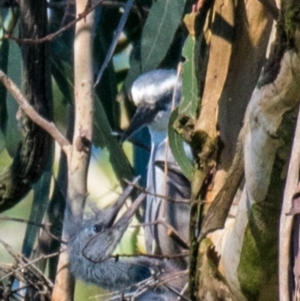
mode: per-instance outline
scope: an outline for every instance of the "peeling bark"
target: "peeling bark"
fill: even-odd
[[[216,231],[208,235],[217,254],[218,261],[212,262],[221,274],[222,282],[233,295],[229,299],[262,301],[278,299],[278,251],[279,223],[287,166],[290,160],[291,145],[300,98],[300,59],[298,45],[299,41],[298,26],[300,22],[295,9],[300,5],[293,0],[284,2],[283,11],[277,25],[276,40],[270,53],[270,57],[259,77],[250,77],[252,84],[258,83],[253,92],[248,105],[241,134],[241,142],[244,154],[245,183],[237,205],[232,207],[237,213],[228,217],[224,229]],[[238,110],[226,111],[226,97],[220,103],[220,117],[225,111],[224,120],[220,127],[221,135],[227,143],[231,138],[225,136],[226,132],[230,134],[230,127],[231,119],[228,113],[236,114]],[[290,300],[289,273],[288,261],[282,259],[282,268],[286,269],[280,278],[283,283],[285,297],[281,300]],[[289,257],[289,238],[285,241],[282,236],[281,240],[284,244],[283,254]],[[260,33],[262,38],[271,36],[266,32],[270,29],[270,23],[265,23],[265,30]],[[223,206],[212,206],[216,212],[215,216],[211,214],[212,221],[219,216],[217,210],[224,210]],[[200,272],[199,293],[202,289],[206,274]],[[216,295],[219,290],[205,285],[203,289],[211,290]],[[240,72],[244,88],[248,75],[245,68],[245,78]],[[229,87],[229,92],[239,90],[233,86]],[[203,254],[199,258],[200,268],[203,263]],[[281,217],[287,221],[286,226],[291,226],[289,219]],[[267,41],[261,40],[262,45],[266,48]],[[206,232],[204,227],[201,239],[205,237]],[[207,296],[202,296],[203,300],[212,300]],[[248,5],[246,11],[249,15],[251,11]],[[224,164],[231,165],[231,159]],[[208,220],[204,226],[210,227]],[[224,295],[219,300],[227,300]],[[221,204],[230,203],[227,199]],[[204,245],[206,241],[202,241],[200,248]],[[254,60],[246,59],[249,64]],[[234,130],[239,127],[235,123]],[[260,64],[264,61],[263,55]],[[287,13],[290,8],[294,9]]]
[[[220,236],[215,233],[210,236],[215,244],[221,247],[218,251],[221,257],[219,269],[231,288],[238,300],[276,300],[278,283],[277,278],[278,240],[278,232],[274,229],[278,229],[282,195],[285,182],[286,165],[289,159],[290,148],[296,111],[300,98],[300,92],[298,85],[300,78],[300,58],[295,52],[287,51],[281,61],[281,68],[276,80],[272,83],[255,89],[248,107],[245,119],[244,151],[245,155],[245,184],[243,193],[240,199],[236,219],[228,225]],[[220,244],[222,239],[224,239],[222,246]]]

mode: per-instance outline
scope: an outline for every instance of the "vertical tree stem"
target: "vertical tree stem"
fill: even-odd
[[[69,177],[68,196],[71,208],[73,214],[77,215],[81,215],[87,193],[86,184],[92,136],[93,122],[93,80],[92,57],[92,37],[94,12],[91,12],[86,18],[77,23],[75,32],[74,51],[74,88],[75,110],[75,120],[73,140],[73,150],[69,162]],[[88,0],[76,0],[76,15],[82,14],[87,7]]]
[[[68,162],[69,166],[68,177],[67,205],[71,211],[71,214],[78,217],[82,217],[84,205],[87,194],[87,177],[91,146],[93,118],[93,83],[92,60],[92,37],[94,13],[92,12],[76,24],[74,47],[74,88],[75,110],[75,119],[72,151],[69,153]],[[68,252],[63,252],[60,257],[55,285],[53,292],[52,301],[62,301],[73,300],[74,288],[74,280],[68,268]],[[76,17],[83,13],[88,8],[89,0],[76,0]],[[63,240],[68,240],[65,229],[63,235]],[[68,221],[65,217],[64,230]]]

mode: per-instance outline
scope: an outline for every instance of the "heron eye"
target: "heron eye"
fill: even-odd
[[[102,231],[102,225],[98,224],[94,224],[96,225],[93,225],[93,231],[96,233],[98,233]]]

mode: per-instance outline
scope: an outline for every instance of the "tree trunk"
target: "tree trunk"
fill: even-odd
[[[278,255],[279,221],[286,176],[286,168],[289,162],[291,146],[300,97],[300,88],[299,21],[294,11],[299,11],[299,3],[295,1],[284,1],[282,8],[282,13],[276,27],[276,38],[272,46],[268,61],[264,63],[264,57],[270,33],[270,16],[260,2],[239,1],[235,11],[237,15],[234,29],[239,28],[234,36],[231,56],[232,60],[231,67],[227,67],[228,72],[219,101],[218,124],[223,145],[217,161],[217,172],[213,182],[214,188],[207,194],[208,200],[217,200],[217,206],[213,202],[204,219],[198,256],[198,292],[191,297],[195,300],[278,300]],[[245,177],[239,191],[229,199],[221,198],[229,195],[224,192],[224,187],[228,188],[232,183],[235,165],[233,158],[244,154],[243,168]],[[238,142],[243,151],[234,153],[233,148],[237,141],[239,125],[243,123]],[[224,214],[232,202],[231,210],[225,222]],[[248,104],[244,119],[242,119],[247,102]],[[205,85],[205,90],[214,87]],[[214,84],[219,81],[216,76]],[[264,68],[258,76],[263,64]]]

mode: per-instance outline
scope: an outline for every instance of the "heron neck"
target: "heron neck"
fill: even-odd
[[[152,145],[157,145],[161,143],[167,136],[167,132],[165,131],[159,131],[152,129],[154,128],[149,127],[149,133],[150,131]]]

